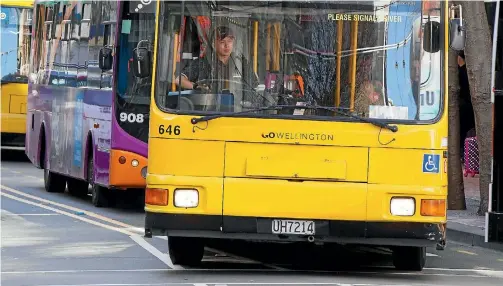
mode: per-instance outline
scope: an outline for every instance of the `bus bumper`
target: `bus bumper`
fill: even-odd
[[[195,237],[229,239],[269,241],[274,242],[300,242],[305,241],[318,242],[388,246],[417,246],[422,247],[426,246],[445,245],[446,231],[445,223],[392,222],[341,221],[333,220],[314,220],[316,225],[315,234],[311,237],[307,235],[280,235],[272,233],[272,218],[245,217],[210,215],[174,214],[146,212],[145,223],[145,236],[160,235],[186,237]]]
[[[22,133],[6,133],[2,132],[1,135],[1,142],[2,147],[25,147],[25,142],[26,134]]]

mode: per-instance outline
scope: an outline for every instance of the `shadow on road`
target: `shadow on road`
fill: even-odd
[[[29,162],[29,160],[27,156],[26,155],[24,150],[12,149],[4,147],[2,147],[1,152],[1,161],[20,162]]]
[[[291,270],[306,271],[379,271],[394,270],[391,260],[391,252],[372,247],[331,244],[320,246],[313,244],[302,243],[286,244],[234,241],[226,241],[210,240],[209,246],[231,253],[273,265],[279,265]]]

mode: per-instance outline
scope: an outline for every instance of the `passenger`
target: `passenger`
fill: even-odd
[[[186,89],[193,89],[209,91],[210,87],[205,84],[198,84],[199,81],[216,79],[229,80],[232,76],[236,75],[240,76],[245,85],[244,89],[250,88],[246,82],[249,78],[253,80],[252,85],[253,89],[258,85],[258,81],[256,77],[253,73],[247,61],[241,57],[236,57],[233,51],[235,39],[235,34],[229,27],[219,26],[213,31],[212,38],[216,37],[213,43],[216,54],[208,53],[203,58],[199,58],[183,68],[181,72],[181,86]],[[180,82],[180,78],[176,77],[176,82],[177,86]],[[216,63],[213,64],[212,58],[216,58]],[[235,70],[233,74],[229,74],[231,70]],[[241,61],[241,65],[237,64]]]
[[[371,81],[365,81],[362,85],[358,87],[355,97],[354,106],[354,111],[359,115],[366,117],[369,115],[369,105],[384,105],[384,96],[382,92],[382,84],[378,81],[373,82]]]

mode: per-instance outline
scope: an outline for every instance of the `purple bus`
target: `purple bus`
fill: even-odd
[[[49,192],[64,192],[67,185],[69,193],[79,196],[86,196],[90,191],[94,206],[101,207],[112,205],[118,195],[125,192],[138,195],[143,200],[147,163],[147,150],[152,66],[139,66],[139,58],[151,57],[153,49],[156,6],[151,0],[135,1],[35,1],[33,21],[33,40],[30,76],[29,80],[26,143],[26,154],[34,165],[44,170],[45,189]]]

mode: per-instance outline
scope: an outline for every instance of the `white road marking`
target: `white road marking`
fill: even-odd
[[[149,243],[136,233],[144,230],[91,212],[37,197],[25,193],[0,184],[1,188],[7,191],[42,202],[77,212],[84,212],[87,216],[92,217],[117,225],[122,226],[122,228],[112,226],[88,219],[82,216],[77,215],[36,202],[31,201],[3,192],[0,195],[22,202],[55,212],[55,213],[64,215],[107,229],[119,232],[128,235],[136,242],[145,249],[169,266],[170,260],[166,262],[165,258],[169,259],[169,255],[164,254]],[[176,271],[180,270],[189,271],[239,271],[271,272],[271,269],[212,269],[184,269],[178,266],[173,265],[176,269],[148,269],[144,270],[140,269],[136,270],[70,270],[42,271],[0,272],[4,274],[50,273],[76,273],[85,272],[142,271]],[[428,270],[452,272],[456,271],[463,272],[474,272],[479,275],[456,275],[456,276],[477,277],[486,277],[489,275],[495,275],[499,277],[503,276],[503,271],[497,270],[456,269],[442,268],[423,268]],[[428,276],[432,275],[445,276],[455,275],[456,274],[426,273],[388,273],[395,275],[423,275]],[[264,266],[285,272],[302,272],[304,271],[286,269],[278,266],[263,264],[262,262],[256,261]],[[240,259],[253,260],[216,250],[208,249],[213,252],[224,254]],[[134,284],[88,284],[91,285],[136,285]],[[330,273],[334,271],[311,271],[309,272]],[[358,272],[361,273],[375,274],[380,272]],[[156,284],[137,284],[140,285],[158,285]],[[165,237],[155,236],[162,239],[168,239]],[[429,254],[429,256],[439,256],[434,254]],[[167,283],[163,283],[159,285],[164,285]],[[177,285],[182,283],[173,283]],[[308,283],[312,285],[317,283]],[[264,283],[267,284],[275,284],[273,283]],[[483,273],[487,275],[480,275]]]
[[[1,149],[10,150],[24,151],[25,149],[25,147],[21,147],[9,146],[1,146]]]
[[[65,215],[82,221],[107,229],[120,232],[129,236],[139,245],[156,257],[171,268],[176,269],[180,269],[180,266],[175,267],[169,258],[169,256],[164,255],[158,250],[136,234],[135,234],[124,229],[108,225],[77,215],[54,208],[38,203],[16,197],[16,196],[2,192],[1,195],[9,198],[45,209],[53,211],[57,213]]]
[[[38,203],[30,201],[25,199],[19,198],[13,195],[2,192],[1,195],[17,201],[36,206],[44,209],[53,211],[57,213],[71,217],[97,226],[111,230],[120,232],[124,234],[130,235],[134,235],[134,234],[130,232],[123,229],[108,225],[95,221],[85,218],[81,216],[77,215],[58,209]]]
[[[368,252],[372,252],[378,254],[388,255],[392,254],[392,251],[381,247],[374,248],[363,246],[360,247],[360,248]],[[427,256],[432,257],[439,257],[438,255],[431,253],[426,253]]]
[[[120,226],[127,229],[130,228],[135,228],[134,226],[115,220],[105,217],[89,211],[77,208],[71,206],[40,198],[36,196],[30,195],[25,193],[8,187],[3,185],[0,185],[1,188],[7,191],[41,202],[49,204],[70,210],[76,212],[83,213],[87,216],[96,218],[103,221]]]
[[[407,286],[412,284],[402,284],[404,285],[396,284],[367,284],[359,283],[353,284],[326,282],[313,282],[309,283],[297,282],[290,283],[280,282],[274,282],[270,283],[266,282],[251,282],[229,283],[224,284],[220,283],[204,283],[168,282],[163,283],[146,283],[136,284],[132,283],[124,284],[39,284],[33,286],[142,286],[173,285],[180,285],[203,286],[217,286],[240,285],[322,285],[345,286],[395,286]]]
[[[503,278],[503,271],[495,272],[497,271],[485,270],[476,270],[476,273],[482,274],[490,277],[501,278]]]
[[[103,221],[123,227],[121,232],[127,234],[131,236],[139,234],[142,235],[144,234],[144,229],[137,227],[118,221],[99,215],[95,213],[77,208],[63,204],[40,198],[36,196],[30,195],[25,193],[3,185],[0,185],[1,188],[5,190],[28,198],[70,210],[76,212],[83,213],[87,216],[96,218]],[[165,258],[161,259],[159,256],[155,255],[161,253],[161,257],[165,257],[162,253],[142,238],[142,240],[150,246],[148,249],[142,246],[146,245],[138,244],[141,246],[159,259],[166,264]],[[261,262],[238,256],[231,254],[227,255],[240,259],[246,259],[273,269],[282,270],[286,270],[286,269],[275,265],[265,264]],[[167,237],[163,236],[154,236],[161,239],[167,240]],[[168,264],[167,265],[172,268],[175,267],[169,259],[169,261],[173,267]],[[119,229],[114,227],[113,231],[114,230]],[[168,260],[170,255],[167,255]],[[138,243],[134,238],[133,240]],[[150,248],[153,252],[149,251]],[[79,218],[83,218],[80,215]]]
[[[368,274],[383,274],[383,272],[373,271],[339,271],[317,270],[289,270],[261,269],[210,269],[206,268],[198,269],[171,269],[167,268],[165,269],[114,269],[108,270],[104,269],[84,270],[80,269],[76,270],[59,270],[25,271],[9,271],[1,272],[2,275],[23,275],[46,274],[80,273],[132,272],[174,272],[178,271],[189,272],[242,272],[267,273],[280,272],[278,273],[290,272],[299,274],[304,273],[336,273],[340,274],[344,273],[359,274],[365,275]],[[484,278],[491,277],[499,277],[503,275],[503,271],[496,271],[468,269],[454,269],[455,270],[460,270],[460,272],[474,272],[477,274],[444,273],[412,272],[385,272],[386,275],[408,275],[417,277],[418,276],[435,276],[458,277]],[[165,285],[170,283],[162,283],[160,284],[130,284],[133,285]],[[223,283],[210,283],[213,284],[254,284],[252,283]],[[131,285],[129,284],[88,284],[91,285]],[[296,284],[294,283],[264,283],[257,283],[259,284]],[[316,284],[318,283],[307,283],[309,285]],[[481,272],[485,272],[486,275],[482,275]],[[444,269],[442,270],[450,270],[448,272],[453,269]],[[182,283],[172,283],[175,284],[184,284]],[[334,283],[325,283],[329,285]],[[74,286],[80,285],[82,284],[75,284]],[[366,284],[369,285],[377,285],[375,284]],[[186,283],[192,285],[194,283]],[[361,286],[365,284],[357,284]]]
[[[440,271],[453,272],[457,271],[460,272],[476,272],[482,270],[480,269],[475,269],[457,268],[426,268],[426,267],[422,269],[427,270]],[[499,273],[503,274],[503,270],[483,270],[492,272]]]
[[[476,256],[477,254],[473,252],[462,250],[455,250],[459,253],[463,253],[464,254]]]
[[[61,214],[53,213],[32,213],[20,214],[16,214],[16,213],[13,215],[20,216],[57,216]],[[9,214],[6,215],[9,216]]]
[[[135,227],[129,227],[124,229],[126,229],[126,230],[137,233],[141,235],[144,235],[145,234],[145,230],[143,228]]]
[[[147,251],[156,257],[164,263],[169,267],[173,269],[181,270],[185,268],[182,267],[177,265],[174,265],[169,256],[170,255],[161,252],[156,248],[149,243],[142,237],[138,235],[134,234],[136,235],[131,235],[130,238]]]
[[[155,272],[161,272],[168,271],[171,269],[167,269],[163,268],[164,269],[107,269],[101,269],[79,270],[57,270],[23,271],[5,271],[0,273],[3,275],[17,275],[38,274],[53,274],[62,273],[60,274],[67,273],[78,273],[101,272]]]
[[[42,181],[44,180],[38,177],[29,175],[23,175],[26,177],[38,180]]]

